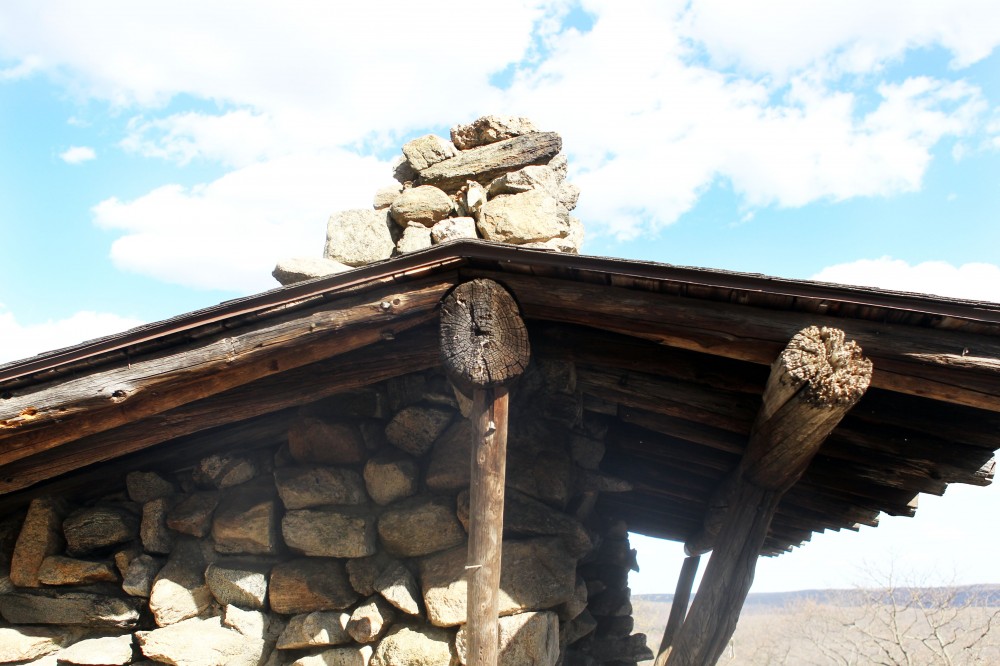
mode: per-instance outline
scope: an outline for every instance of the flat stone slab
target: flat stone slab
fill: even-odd
[[[277,564],[272,570],[269,585],[269,598],[271,609],[275,612],[285,614],[309,613],[315,611],[340,610],[348,607],[358,599],[358,595],[350,584],[342,561],[330,558],[303,558]]]
[[[558,154],[562,146],[561,136],[554,132],[535,132],[460,151],[456,156],[434,164],[419,172],[419,183],[434,185],[447,192],[455,192],[471,180],[486,184],[504,173],[522,168],[529,165],[546,163]]]
[[[358,473],[349,469],[329,467],[310,466],[308,467],[285,467],[275,470],[274,475],[278,493],[286,509],[292,510],[327,505],[357,505],[365,503],[367,499],[364,482]]]
[[[282,520],[282,533],[287,546],[306,555],[324,557],[359,558],[376,553],[375,518],[364,510],[348,508],[342,509],[331,508],[288,511]]]
[[[11,624],[48,625],[62,625],[112,629],[133,627],[138,619],[141,600],[130,598],[125,599],[89,593],[71,592],[55,596],[17,593],[0,596],[0,614]]]

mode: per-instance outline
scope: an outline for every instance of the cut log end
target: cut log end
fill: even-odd
[[[871,381],[872,363],[862,355],[861,347],[854,341],[845,341],[844,331],[834,328],[811,326],[796,334],[782,353],[778,362],[786,368],[789,380],[802,386],[802,397],[806,402],[820,407],[850,406],[856,403],[867,389]]]
[[[443,363],[450,378],[463,391],[470,392],[475,389],[507,385],[522,374],[530,359],[530,346],[526,328],[513,298],[501,285],[490,280],[473,280],[457,286],[444,300],[440,320],[441,349]]]

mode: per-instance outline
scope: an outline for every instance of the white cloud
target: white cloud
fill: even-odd
[[[913,265],[901,260],[887,257],[876,259],[866,259],[830,266],[813,275],[812,279],[821,281],[875,287],[892,290],[915,292],[1000,303],[1000,266],[987,263],[968,263],[958,266],[942,261],[928,261]]]
[[[27,325],[20,324],[11,312],[7,311],[0,304],[0,339],[3,343],[0,347],[0,363],[21,359],[46,351],[62,348],[96,338],[130,329],[143,324],[139,320],[110,313],[102,313],[90,311],[82,311],[60,320],[50,320],[43,323]]]
[[[0,69],[0,81],[14,81],[27,78],[43,68],[41,59],[36,56],[29,56],[20,60],[17,64],[6,68]]]
[[[596,20],[587,34],[559,27],[570,2],[525,0],[494,7],[452,0],[427,6],[387,1],[345,4],[243,2],[236,22],[231,5],[180,0],[168,12],[151,4],[138,9],[120,0],[98,0],[84,8],[68,0],[53,0],[44,12],[30,3],[0,7],[0,57],[35,57],[43,70],[83,97],[105,100],[134,116],[120,144],[136,154],[187,164],[194,160],[213,160],[237,171],[191,191],[165,186],[127,202],[112,198],[95,208],[97,223],[124,232],[111,250],[117,265],[182,284],[223,283],[244,291],[262,284],[254,275],[276,259],[250,247],[249,235],[283,253],[311,236],[310,254],[321,248],[323,219],[353,196],[368,206],[369,183],[388,179],[388,167],[377,175],[349,154],[398,144],[404,134],[467,120],[486,112],[523,114],[562,134],[582,196],[578,212],[592,235],[638,236],[674,222],[718,182],[731,184],[748,215],[760,206],[802,206],[816,201],[892,195],[919,189],[938,144],[979,131],[986,108],[981,91],[965,82],[918,77],[893,82],[880,80],[879,68],[911,49],[939,45],[949,50],[956,68],[981,59],[1000,41],[993,0],[961,0],[961,7],[897,0],[877,5],[778,1],[754,8],[711,0],[583,1]],[[216,103],[217,109],[158,114],[162,105],[177,94]],[[489,76],[514,65],[514,81],[509,91],[491,87]],[[304,172],[306,163],[322,164],[326,187]],[[349,181],[364,189],[347,194],[332,184]],[[266,206],[254,208],[261,191],[270,192]],[[194,245],[191,235],[200,233],[213,242]],[[736,66],[731,72],[714,69],[707,62]],[[157,248],[169,248],[170,259],[156,259]],[[845,75],[857,92],[844,92]]]
[[[953,68],[965,67],[986,57],[1000,42],[1000,6],[993,0],[883,0],[879,2],[864,0],[765,0],[749,3],[734,3],[727,0],[695,0],[685,16],[686,36],[701,43],[716,63],[736,66],[746,71],[786,79],[806,69],[821,69],[834,76],[846,73],[869,73],[903,56],[906,51],[939,45],[951,52]]]
[[[69,164],[73,165],[96,159],[96,154],[93,148],[84,146],[72,146],[58,155],[60,159]]]
[[[363,158],[345,151],[332,151],[323,155],[298,155],[282,157],[238,169],[213,182],[188,189],[175,185],[163,186],[129,202],[112,197],[94,207],[95,222],[103,228],[121,231],[123,235],[112,244],[111,257],[118,268],[151,276],[164,281],[199,288],[230,289],[246,293],[277,286],[269,274],[278,260],[290,256],[321,256],[327,219],[336,210],[370,207],[374,191],[389,178],[390,165],[371,158]]]

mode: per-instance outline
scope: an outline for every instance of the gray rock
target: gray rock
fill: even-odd
[[[0,596],[0,614],[9,622],[13,624],[80,626],[105,629],[132,628],[138,620],[140,600],[132,599],[124,599],[89,593],[75,592],[68,592],[55,596],[36,594],[16,593]]]
[[[503,525],[505,537],[532,536],[561,536],[570,554],[578,558],[590,552],[593,547],[592,541],[581,523],[574,518],[514,489],[507,489],[505,495]],[[467,490],[463,490],[458,499],[458,518],[464,527],[468,530],[469,502],[469,494]]]
[[[393,178],[401,184],[411,183],[417,180],[418,176],[417,172],[403,155],[399,155],[392,161],[392,166]]]
[[[578,466],[586,470],[597,470],[602,459],[605,453],[605,446],[602,441],[581,435],[573,435],[570,444],[571,457]]]
[[[472,433],[472,424],[466,419],[460,419],[453,424],[434,442],[427,471],[425,477],[425,483],[431,491],[453,491],[468,487],[470,478],[470,464]],[[511,476],[508,472],[508,481]]]
[[[272,611],[284,614],[296,614],[330,610],[341,610],[353,604],[359,596],[352,588],[346,574],[343,564],[340,560],[324,558],[302,558],[277,564],[271,571],[269,586],[269,600]]]
[[[261,639],[251,638],[223,626],[219,616],[205,619],[192,618],[160,629],[136,632],[136,637],[144,656],[149,659],[179,666],[258,666],[264,656],[265,642]]]
[[[214,598],[221,605],[233,605],[248,609],[264,609],[268,586],[267,575],[268,567],[261,565],[225,565],[214,563],[209,565],[205,572],[205,581]]]
[[[121,588],[128,594],[132,596],[149,598],[155,578],[163,566],[163,562],[149,555],[143,554],[130,561]]]
[[[176,534],[167,528],[166,519],[169,511],[176,502],[175,498],[168,496],[146,502],[143,506],[142,517],[140,527],[140,534],[144,550],[149,553],[162,554],[170,553],[175,542]]]
[[[299,658],[289,666],[369,666],[373,650],[371,646],[366,645],[358,647],[341,647],[328,649],[320,653]]]
[[[373,209],[380,210],[388,208],[399,195],[403,191],[403,187],[401,183],[396,183],[379,188],[376,192],[373,202]]]
[[[523,247],[542,249],[571,254],[578,254],[582,246],[585,234],[582,223],[576,217],[568,216],[569,228],[569,233],[564,237],[558,237],[542,242],[525,243]]]
[[[391,217],[399,226],[420,225],[430,228],[435,223],[447,217],[452,209],[452,200],[445,192],[438,188],[428,185],[424,185],[404,190],[393,202],[389,209]]]
[[[529,612],[499,619],[498,628],[499,647],[498,662],[499,666],[555,666],[559,657],[559,621],[555,614],[550,612]],[[459,630],[456,637],[456,651],[462,664],[467,664],[467,642],[468,638],[465,624]]]
[[[328,221],[324,257],[351,266],[361,266],[390,258],[395,250],[394,224],[385,210],[354,209],[335,213]]]
[[[173,483],[166,479],[156,472],[147,472],[133,471],[126,474],[126,486],[129,497],[132,501],[142,504],[157,499],[170,496],[176,493],[176,489]]]
[[[432,165],[456,155],[457,151],[454,145],[450,142],[433,134],[429,134],[410,141],[402,146],[402,152],[413,169],[419,172]]]
[[[117,582],[119,578],[117,572],[112,564],[105,562],[96,562],[76,559],[63,556],[54,555],[44,558],[38,572],[38,581],[46,585],[84,585],[99,582]]]
[[[412,458],[401,453],[390,450],[379,454],[369,460],[365,465],[363,474],[365,486],[370,497],[379,505],[386,505],[398,500],[414,495],[417,491],[419,479],[419,470],[416,463]]]
[[[406,566],[397,561],[393,561],[378,574],[373,583],[373,588],[393,606],[407,614],[416,616],[420,614],[420,590],[412,573]]]
[[[492,198],[483,206],[477,227],[483,238],[493,241],[517,244],[548,241],[555,238],[564,238],[569,235],[571,228],[567,209],[545,191],[540,189],[532,189],[522,193],[502,195]]]
[[[19,627],[8,628],[0,627],[0,663],[5,664],[16,662],[20,663],[39,658],[58,651],[71,635],[69,631],[61,628],[33,627]]]
[[[582,577],[578,576],[573,597],[568,600],[559,608],[559,619],[565,622],[571,621],[580,615],[587,607],[589,594],[586,583]]]
[[[361,595],[366,597],[372,595],[375,591],[375,582],[379,575],[389,567],[394,565],[396,561],[392,559],[383,551],[379,551],[374,555],[362,558],[349,559],[345,565],[352,587]]]
[[[584,609],[578,616],[565,624],[560,638],[564,645],[571,645],[577,641],[593,632],[597,627],[597,622],[588,610]]]
[[[431,231],[431,239],[434,244],[438,244],[460,239],[465,238],[478,238],[475,219],[472,217],[458,217],[454,218],[447,218],[435,224]]]
[[[453,144],[458,148],[462,150],[489,144],[538,131],[532,122],[524,117],[496,115],[488,115],[479,118],[469,124],[459,124],[452,127],[450,133]]]
[[[223,455],[211,455],[201,460],[193,471],[193,478],[196,483],[204,487],[210,487],[220,489],[232,487],[249,481],[257,476],[258,472],[256,465],[249,459],[241,456]]]
[[[222,621],[223,626],[230,628],[249,638],[265,639],[269,632],[269,623],[268,616],[258,610],[247,610],[234,605],[227,605],[223,608]]]
[[[404,229],[402,237],[397,245],[397,249],[400,254],[410,253],[428,248],[432,245],[431,230],[430,228],[418,225],[410,225]]]
[[[336,274],[349,270],[353,267],[332,259],[320,257],[293,257],[279,260],[272,272],[272,276],[283,286]]]
[[[356,464],[364,461],[367,453],[364,439],[357,425],[345,422],[330,422],[310,417],[305,417],[295,420],[289,429],[288,436],[289,453],[298,463],[341,464]]]
[[[215,512],[212,527],[212,535],[216,552],[224,553],[259,554],[272,554],[277,551],[279,544],[277,536],[278,514],[277,502],[269,496],[263,496],[255,492],[234,492],[224,498]]]
[[[351,614],[335,611],[319,611],[293,616],[277,640],[277,649],[285,650],[345,644],[352,641],[352,637],[347,631],[347,624],[351,618]]]
[[[124,635],[98,637],[82,640],[61,651],[58,656],[59,663],[66,663],[84,666],[96,666],[123,665],[131,662],[133,655],[133,638],[131,634],[122,634]]]
[[[200,538],[207,536],[211,528],[212,518],[219,501],[219,493],[210,491],[205,491],[193,493],[182,499],[166,514],[166,525],[172,530]]]
[[[113,559],[116,567],[122,577],[124,577],[132,561],[144,553],[140,544],[132,542],[116,550],[113,555]]]
[[[538,132],[512,138],[495,143],[462,151],[456,156],[433,165],[420,172],[420,183],[434,185],[448,193],[456,192],[470,180],[475,180],[481,183],[488,182],[504,173],[534,164],[545,164],[560,151],[562,143],[558,134],[549,132]]]
[[[61,552],[65,544],[62,533],[62,522],[69,508],[64,499],[52,497],[40,497],[31,501],[11,557],[9,577],[11,582],[18,587],[39,587],[38,570],[45,557]]]
[[[358,505],[366,502],[365,486],[360,475],[353,470],[340,468],[312,466],[308,467],[287,467],[276,469],[274,475],[278,493],[286,509],[300,509],[325,505]]]
[[[206,564],[204,556],[198,543],[193,541],[183,541],[178,543],[166,564],[156,576],[149,595],[149,606],[157,625],[162,627],[180,622],[203,613],[212,603],[213,598],[204,578]]]
[[[502,549],[502,567],[499,598],[500,614],[504,616],[531,610],[541,610],[553,608],[571,599],[575,591],[576,561],[569,553],[560,539],[546,537],[524,541],[504,542]],[[466,548],[461,547],[429,556],[420,561],[420,577],[425,605],[429,621],[436,626],[456,626],[465,622],[467,589],[465,576]]]
[[[347,508],[341,509],[329,508],[320,510],[300,510],[288,511],[282,520],[282,533],[286,544],[292,549],[309,556],[353,558],[364,557],[375,553],[375,519],[367,512]]]
[[[412,499],[389,507],[378,519],[378,531],[380,539],[388,551],[392,554],[404,557],[413,557],[426,555],[453,547],[465,541],[466,535],[456,517],[453,500],[446,497],[423,497]]]
[[[487,190],[478,182],[474,180],[469,180],[463,188],[458,192],[456,200],[457,206],[457,211],[462,215],[476,219],[478,219],[482,206],[487,201]]]
[[[70,514],[63,522],[63,531],[66,541],[66,552],[72,557],[86,554],[135,539],[138,535],[139,520],[135,515],[123,507],[115,506],[103,506],[80,509]]]
[[[563,180],[557,172],[548,166],[544,165],[533,165],[503,174],[490,182],[487,188],[488,196],[492,198],[501,195],[522,193],[535,189],[540,189],[546,192],[553,198],[558,200],[559,191]]]
[[[403,409],[397,413],[385,428],[386,437],[390,443],[405,452],[415,456],[420,456],[427,452],[440,434],[445,430],[452,418],[453,414],[450,410],[431,407],[411,406]]]
[[[372,643],[386,631],[395,619],[395,612],[392,606],[381,597],[376,596],[368,599],[355,608],[347,625],[347,631],[356,642],[364,644]]]
[[[434,627],[424,626],[416,627],[397,625],[380,641],[374,651],[369,666],[452,666],[457,664],[457,657],[454,651],[451,632]]]

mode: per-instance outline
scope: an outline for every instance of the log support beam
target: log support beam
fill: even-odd
[[[661,666],[666,663],[670,648],[686,616],[694,581],[700,562],[700,556],[688,556],[684,562],[680,573],[673,598],[667,623],[665,627],[656,662],[656,666]]]
[[[460,390],[473,395],[472,419],[474,425],[470,485],[469,544],[467,562],[467,628],[468,642],[467,663],[471,666],[496,666],[498,662],[498,619],[508,414],[508,388],[527,366],[530,354],[527,331],[514,300],[502,286],[490,280],[476,280],[459,285],[444,300],[441,313],[441,347],[443,363],[450,379]]]
[[[781,496],[797,482],[824,441],[851,407],[861,398],[870,383],[872,366],[856,343],[844,340],[844,333],[838,329],[809,327],[796,334],[772,365],[761,406],[740,464],[720,485],[709,504],[702,530],[685,543],[689,556],[714,550],[694,601],[666,661],[669,666],[707,666],[716,663],[731,638],[754,575],[756,563]]]

